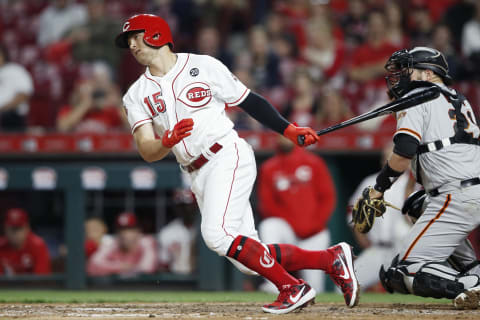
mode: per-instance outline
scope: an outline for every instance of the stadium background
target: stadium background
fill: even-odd
[[[123,93],[142,71],[128,53],[113,49],[113,36],[119,31],[123,20],[134,13],[147,12],[163,16],[173,28],[176,52],[210,53],[220,59],[252,89],[264,95],[287,117],[320,129],[380,105],[386,101],[384,78],[376,73],[366,76],[351,72],[385,60],[396,48],[428,45],[442,50],[448,58],[457,87],[469,98],[478,116],[479,88],[475,48],[465,52],[462,36],[463,25],[475,17],[474,1],[442,0],[376,1],[318,0],[210,1],[206,0],[46,1],[0,1],[0,42],[7,50],[11,60],[24,66],[33,75],[34,92],[29,101],[30,106],[25,130],[0,132],[0,210],[17,205],[28,210],[33,230],[47,241],[50,254],[55,262],[53,274],[45,276],[0,276],[1,287],[69,288],[74,289],[120,286],[155,287],[176,287],[221,290],[244,289],[243,277],[223,260],[207,250],[201,242],[198,246],[196,271],[189,275],[176,275],[163,272],[148,276],[99,278],[86,276],[85,265],[83,220],[92,216],[102,217],[112,231],[115,214],[132,209],[138,216],[145,233],[154,233],[171,218],[172,190],[181,185],[180,173],[172,157],[148,166],[138,156],[128,128],[91,128],[87,130],[59,130],[57,122],[61,110],[67,104],[79,83],[87,80],[95,66],[106,65],[118,90]],[[324,157],[334,178],[338,196],[336,209],[329,223],[333,242],[354,241],[345,221],[346,202],[361,179],[379,169],[380,150],[393,134],[394,122],[389,117],[365,126],[344,129],[326,136],[311,150]],[[40,16],[49,5],[63,1],[68,6],[102,6],[101,22],[108,27],[95,29],[100,37],[91,37],[87,49],[98,54],[87,54],[68,29],[59,38],[47,43],[41,40]],[[236,110],[230,112],[240,133],[255,147],[258,166],[274,153],[275,136]],[[292,104],[298,91],[295,80],[296,74],[307,74],[312,84],[311,94],[318,102],[318,107],[297,111]],[[358,52],[368,52],[369,37],[388,43],[378,57],[361,56]],[[379,14],[385,18],[384,35],[368,33],[371,17]],[[154,172],[154,184],[145,186],[134,183],[132,172]],[[203,37],[200,32],[210,27],[219,32]],[[337,94],[333,109],[328,107],[332,101],[329,91]],[[316,39],[313,30],[322,30],[320,39]],[[308,52],[324,57],[317,62]],[[100,21],[86,20],[86,24],[94,25]],[[60,253],[63,245],[67,248],[66,253]]]

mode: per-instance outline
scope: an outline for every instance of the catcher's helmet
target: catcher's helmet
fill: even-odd
[[[173,41],[170,29],[166,21],[160,17],[149,14],[139,14],[131,17],[124,23],[122,32],[115,39],[115,44],[121,48],[128,48],[128,34],[132,32],[145,32],[143,38],[145,43],[153,47],[160,47],[168,43],[172,49],[173,47]]]
[[[450,85],[452,83],[452,79],[448,73],[449,71],[448,65],[445,56],[438,50],[426,47],[416,47],[409,51],[412,56],[413,67],[419,69],[427,69],[431,70],[442,78],[446,85]]]
[[[439,51],[435,49],[426,47],[416,47],[410,50],[405,49],[397,51],[390,57],[385,66],[385,68],[388,72],[386,79],[390,94],[397,98],[403,95],[410,81],[410,75],[413,71],[413,69],[427,69],[431,70],[436,74],[441,77],[446,85],[452,85],[452,79],[448,73],[449,70],[447,62],[443,54]]]

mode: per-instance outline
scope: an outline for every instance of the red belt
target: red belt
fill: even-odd
[[[209,161],[202,153],[196,160],[194,160],[191,164],[184,166],[184,169],[188,171],[189,173],[191,172],[199,169],[205,164]],[[216,154],[218,151],[222,149],[222,145],[218,144],[220,143],[214,143],[209,149],[212,153]]]

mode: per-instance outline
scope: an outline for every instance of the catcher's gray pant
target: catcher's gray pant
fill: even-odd
[[[480,185],[476,185],[465,188],[455,187],[435,197],[427,197],[426,202],[426,208],[424,212],[414,225],[405,238],[399,256],[401,261],[406,261],[418,266],[430,262],[444,262],[451,256],[465,265],[477,260],[471,247],[464,241],[470,232],[480,224]],[[415,271],[408,268],[410,272]]]

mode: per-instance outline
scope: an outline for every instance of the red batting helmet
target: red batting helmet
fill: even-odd
[[[115,44],[121,48],[127,48],[129,47],[127,39],[130,32],[139,31],[144,31],[145,33],[143,39],[149,45],[155,47],[160,47],[168,43],[172,49],[173,47],[173,41],[170,29],[166,21],[160,17],[149,14],[139,14],[131,17],[124,23],[122,32],[115,39]]]

